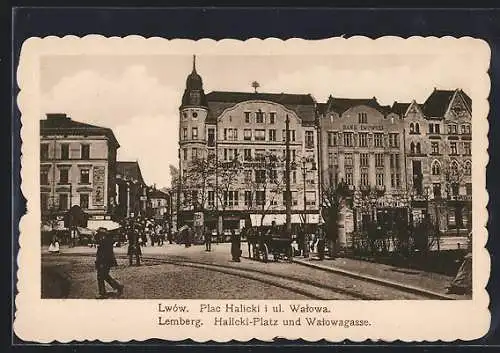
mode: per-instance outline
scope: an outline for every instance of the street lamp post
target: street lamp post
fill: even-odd
[[[286,190],[285,194],[286,196],[285,200],[286,212],[286,235],[290,240],[292,235],[291,232],[291,202],[290,179],[290,127],[289,129],[290,119],[287,113],[285,123],[286,128],[285,133],[285,178]]]
[[[301,170],[302,168],[303,186],[303,201],[304,221],[304,231],[306,230],[307,224],[307,206],[306,201],[307,203],[306,196],[306,175],[307,171],[306,162],[307,161],[303,160]]]
[[[301,166],[303,185],[303,203],[304,223],[304,231],[307,226],[308,222],[307,221],[307,207],[306,186],[306,176],[308,171],[317,171],[317,169],[314,160],[310,169],[308,169],[307,164],[307,159],[303,157]]]

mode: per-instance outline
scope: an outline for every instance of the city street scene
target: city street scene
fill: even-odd
[[[42,104],[40,114],[41,298],[48,299],[217,299],[470,300],[472,296],[472,103],[469,87],[456,85],[468,74],[447,69],[447,57],[363,55],[246,56],[198,55],[146,56],[46,56],[41,63]]]

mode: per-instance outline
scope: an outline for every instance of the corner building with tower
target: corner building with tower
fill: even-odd
[[[392,106],[380,105],[376,98],[355,99],[330,96],[326,103],[319,103],[309,94],[301,94],[215,91],[205,94],[202,79],[193,60],[193,68],[187,79],[180,109],[179,132],[179,161],[180,181],[177,185],[177,211],[179,226],[195,224],[201,213],[204,225],[220,232],[248,225],[284,224],[285,220],[284,184],[287,119],[288,123],[291,168],[290,177],[292,224],[318,224],[321,220],[321,198],[326,189],[344,182],[348,187],[345,229],[347,233],[360,230],[370,221],[381,223],[388,228],[396,228],[407,222],[417,222],[427,215],[445,232],[462,234],[472,228],[471,133],[472,101],[462,90],[434,90],[423,104],[394,102]],[[227,174],[237,163],[239,172],[232,180]],[[206,172],[194,176],[190,171],[195,165]],[[200,160],[214,163],[199,164]]]
[[[316,103],[311,95],[228,92],[215,91],[205,95],[201,76],[197,73],[194,61],[192,73],[188,76],[180,108],[179,143],[179,166],[181,182],[177,185],[180,202],[178,206],[179,224],[193,224],[197,214],[203,213],[204,223],[209,229],[225,232],[232,229],[238,230],[244,225],[269,225],[273,220],[278,224],[285,224],[285,169],[286,123],[288,119],[290,155],[292,169],[290,174],[292,213],[292,223],[301,224],[305,219],[308,224],[317,224],[319,220],[319,187],[317,131],[316,122]],[[189,172],[193,168],[206,169],[205,174],[198,172],[196,176]],[[237,164],[238,172],[230,176],[232,164]],[[201,165],[199,160],[212,160],[215,164]],[[210,173],[211,165],[219,166]]]

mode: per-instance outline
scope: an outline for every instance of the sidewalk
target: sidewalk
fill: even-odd
[[[171,255],[188,256],[194,254],[204,253],[209,254],[226,254],[230,257],[230,251],[231,243],[212,243],[212,252],[205,252],[205,245],[193,245],[187,248],[183,245],[177,244],[176,243],[170,244],[166,243],[162,246],[145,246],[141,247],[142,256],[159,255]],[[97,250],[97,247],[81,246],[70,247],[66,246],[60,246],[60,254],[96,254]],[[120,247],[114,247],[114,255],[126,255],[128,248],[127,244],[125,244]],[[241,247],[245,256],[246,253],[246,243],[242,243]],[[42,246],[42,253],[48,253],[48,246]]]
[[[343,258],[318,260],[307,258],[296,257],[293,262],[307,266],[323,270],[344,274],[352,277],[365,278],[371,281],[385,283],[398,287],[413,289],[445,296],[451,299],[471,299],[470,295],[450,295],[446,294],[448,286],[454,278],[445,275],[417,270],[402,268],[371,262],[347,258]]]

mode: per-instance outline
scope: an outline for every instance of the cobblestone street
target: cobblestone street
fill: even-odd
[[[167,244],[162,247],[143,247],[143,265],[139,267],[129,267],[126,256],[126,247],[115,248],[119,266],[112,269],[111,275],[126,286],[122,298],[129,299],[181,298],[186,299],[380,299],[425,299],[420,295],[341,275],[289,262],[264,263],[245,258],[248,254],[246,244],[242,245],[244,259],[240,263],[231,262],[229,244],[213,244],[212,252],[206,252],[203,246],[193,246],[189,248],[174,244]],[[95,248],[77,247],[61,249],[61,253],[57,255],[42,254],[42,297],[47,298],[94,298],[97,291],[96,273],[94,268]]]

